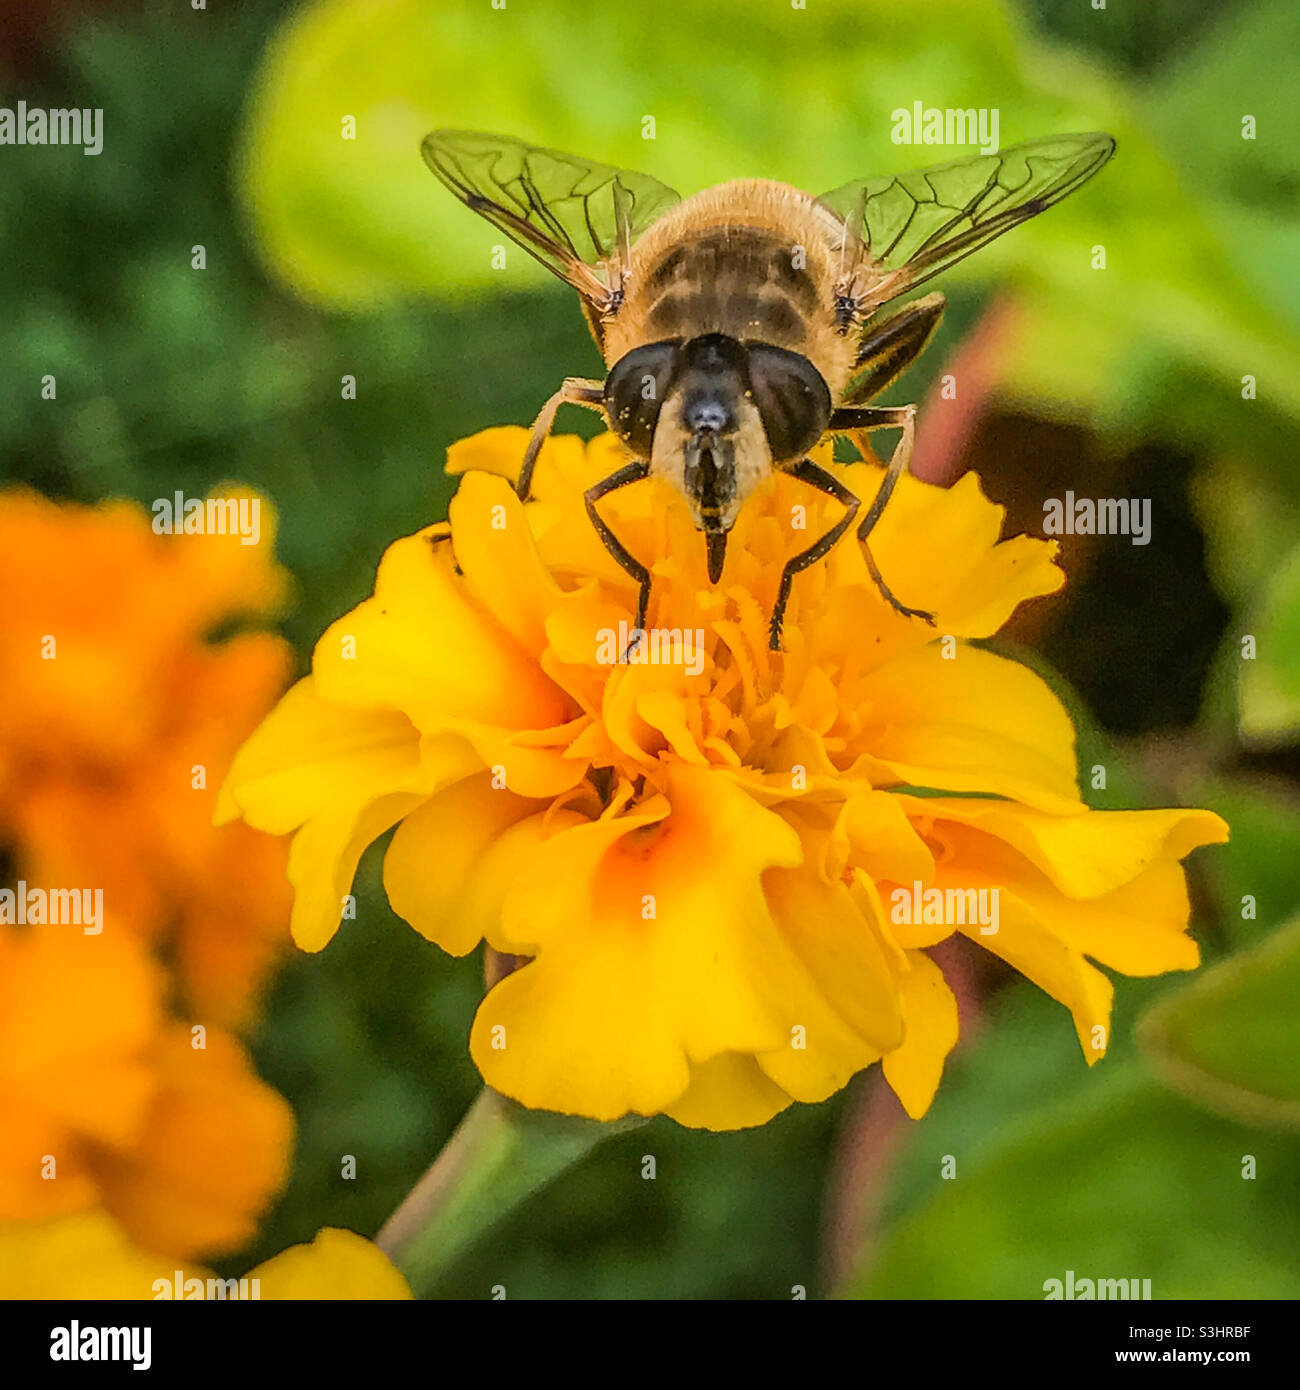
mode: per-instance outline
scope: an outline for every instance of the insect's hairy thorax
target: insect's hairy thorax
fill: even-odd
[[[632,269],[624,302],[604,327],[605,358],[612,364],[632,347],[651,342],[718,332],[739,340],[758,340],[808,356],[827,377],[833,391],[851,364],[852,346],[835,330],[833,286],[838,259],[828,246],[828,221],[807,196],[788,186],[767,181],[747,181],[717,186],[687,200],[651,227],[633,247]]]

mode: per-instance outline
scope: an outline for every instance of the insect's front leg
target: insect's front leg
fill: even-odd
[[[895,611],[906,617],[919,618],[933,626],[936,618],[931,612],[911,608],[901,602],[887,585],[874,560],[867,542],[867,536],[878,520],[890,498],[900,476],[910,464],[914,445],[916,406],[908,405],[901,407],[872,407],[842,408],[832,413],[828,429],[833,432],[849,432],[865,456],[871,452],[864,436],[869,430],[884,428],[901,428],[901,436],[892,454],[884,477],[869,509],[859,525],[857,533],[869,571],[881,594]]]
[[[794,576],[826,555],[851,525],[860,506],[860,499],[837,478],[807,458],[787,470],[789,474],[831,496],[846,507],[845,515],[812,545],[789,560],[783,570],[769,626],[769,649],[779,651],[785,612],[790,595]]]
[[[624,662],[638,643],[645,626],[651,580],[648,568],[630,554],[596,509],[595,503],[616,490],[643,480],[650,476],[650,462],[636,459],[587,489],[584,495],[585,507],[594,528],[605,547],[618,563],[639,585],[634,635],[621,657]]]
[[[557,410],[561,404],[570,403],[603,410],[604,384],[597,381],[579,378],[566,378],[557,392],[546,402],[534,423],[531,437],[525,453],[516,486],[517,495],[525,502],[529,499],[533,474],[541,448],[552,427]]]

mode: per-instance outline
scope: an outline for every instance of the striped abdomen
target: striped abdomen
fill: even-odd
[[[640,288],[648,307],[644,321],[645,341],[688,338],[707,333],[722,333],[741,341],[756,339],[794,351],[804,350],[815,315],[822,309],[814,280],[802,264],[799,249],[765,228],[729,226],[707,230],[675,246],[645,272]]]

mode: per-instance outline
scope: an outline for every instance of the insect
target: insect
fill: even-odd
[[[838,500],[843,518],[784,566],[769,626],[769,646],[777,651],[794,576],[825,556],[854,524],[872,577],[896,612],[933,623],[933,615],[904,605],[889,589],[871,554],[867,539],[912,455],[916,407],[868,405],[920,354],[939,323],[946,299],[932,292],[883,317],[881,307],[1063,198],[1096,173],[1114,153],[1114,138],[1104,133],[1062,135],[901,175],[858,179],[816,198],[780,182],[746,179],[709,188],[686,199],[652,177],[491,134],[445,129],[427,135],[421,148],[431,170],[454,194],[574,288],[609,371],[603,381],[568,377],[537,416],[515,488],[526,501],[538,455],[561,403],[599,409],[627,447],[632,460],[585,492],[586,512],[607,550],[639,586],[636,631],[644,630],[650,591],[650,570],[627,550],[597,510],[602,497],[654,475],[668,480],[681,492],[704,539],[710,583],[721,579],[729,533],[746,499],[773,470],[781,470]],[[807,454],[827,434],[848,434],[869,459],[868,433],[881,428],[902,431],[876,494],[862,516],[863,500]]]

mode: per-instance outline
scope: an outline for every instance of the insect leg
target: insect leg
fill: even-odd
[[[867,431],[888,428],[902,428],[907,420],[915,416],[916,406],[911,404],[900,407],[868,406],[844,406],[832,411],[826,429],[826,433],[843,434],[859,430]]]
[[[604,391],[603,383],[588,379],[566,378],[561,387],[545,404],[534,423],[532,433],[523,461],[516,486],[517,495],[526,502],[529,498],[533,473],[543,443],[551,430],[558,407],[565,403],[578,404],[597,409],[603,409]]]
[[[636,459],[587,489],[584,495],[585,508],[593,526],[605,547],[622,568],[639,584],[639,590],[635,626],[635,635],[623,655],[624,661],[636,645],[645,626],[650,586],[650,574],[648,568],[631,555],[596,510],[596,502],[617,490],[647,478],[650,473],[650,463]]]
[[[918,299],[883,321],[866,329],[859,343],[854,373],[842,397],[843,405],[853,405],[871,400],[890,385],[923,351],[937,328],[946,304],[945,295],[936,292]]]
[[[826,555],[851,525],[862,501],[834,476],[807,458],[796,465],[786,470],[789,474],[833,497],[847,508],[845,515],[810,547],[791,558],[784,567],[769,627],[769,646],[772,651],[780,650],[780,641],[786,607],[789,599],[794,576]]]
[[[828,432],[850,434],[864,459],[874,460],[875,456],[865,436],[871,429],[900,428],[903,434],[891,457],[887,470],[872,504],[858,529],[859,540],[863,541],[878,519],[890,497],[899,477],[910,461],[913,446],[915,405],[900,407],[869,407],[839,408],[832,413],[828,426]]]
[[[858,536],[863,542],[876,523],[890,498],[899,478],[910,462],[913,450],[916,406],[910,405],[902,407],[864,408],[833,412],[830,428],[834,429],[838,416],[871,417],[855,419],[849,430],[864,457],[871,457],[871,450],[865,438],[859,440],[858,436],[878,428],[901,428],[901,436],[890,458],[885,475],[868,511],[859,526]]]
[[[830,428],[834,429],[839,418],[858,443],[858,434],[876,428],[901,427],[901,437],[892,454],[884,477],[868,511],[859,526],[857,534],[871,575],[883,597],[902,616],[919,618],[934,626],[934,614],[923,610],[915,610],[901,603],[886,584],[875,562],[866,539],[882,513],[902,473],[908,466],[913,451],[916,407],[911,405],[897,408],[856,408],[837,411],[832,414]],[[858,446],[867,453],[865,438]]]

